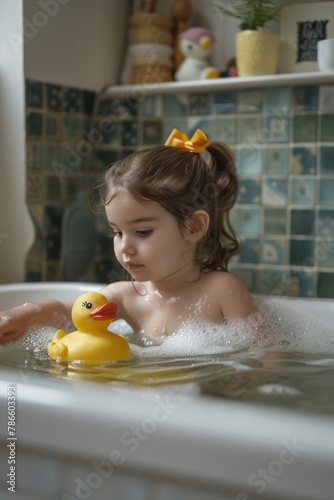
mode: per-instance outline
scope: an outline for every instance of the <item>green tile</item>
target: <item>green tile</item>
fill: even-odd
[[[286,276],[286,271],[280,270],[273,268],[262,268],[259,274],[259,288],[258,292],[265,295],[285,295],[287,287],[285,276]]]
[[[162,145],[163,141],[162,132],[162,122],[159,120],[145,120],[142,125],[143,129],[143,144],[146,146],[158,146]]]
[[[318,238],[315,243],[315,248],[314,257],[318,266],[322,268],[334,268],[334,238]]]
[[[286,208],[267,208],[264,212],[264,232],[267,236],[269,234],[274,235],[279,235],[286,234]]]
[[[284,146],[278,147],[277,146],[273,147],[268,146],[264,151],[263,168],[264,173],[277,174],[287,174],[289,166],[289,161],[290,149]]]
[[[320,146],[319,149],[318,153],[319,171],[321,174],[334,174],[334,146]]]
[[[320,118],[320,141],[323,142],[334,142],[334,114],[323,114]]]
[[[294,88],[292,97],[293,107],[294,111],[310,111],[318,109],[318,100],[319,86],[300,86]]]
[[[317,152],[316,148],[313,144],[313,146],[303,146],[293,147],[291,152],[290,159],[290,173],[295,174],[313,174],[316,172]]]
[[[164,116],[185,116],[188,111],[188,105],[189,99],[188,95],[178,95],[176,96],[172,95],[168,95],[163,97],[163,112]]]
[[[263,125],[261,116],[247,116],[239,117],[237,124],[238,141],[239,143],[254,144],[263,143]]]
[[[312,236],[314,233],[314,227],[315,217],[314,210],[308,209],[292,209],[290,213],[290,235]]]
[[[293,119],[293,142],[316,142],[317,138],[317,118],[318,118],[316,114],[308,114],[306,115],[295,115]]]
[[[263,105],[263,97],[264,95],[262,91],[256,90],[250,90],[246,91],[241,91],[237,93],[237,110],[241,113],[258,113],[262,111]]]
[[[234,116],[225,116],[221,117],[214,117],[210,120],[211,124],[210,131],[210,138],[212,141],[216,141],[228,143],[228,144],[235,143],[236,137],[236,133],[235,128],[236,128]]]
[[[264,108],[266,113],[270,114],[274,114],[279,117],[282,114],[288,114],[290,110],[291,104],[291,88],[276,88],[274,89],[269,89],[265,91],[265,106]]]
[[[268,264],[282,264],[282,265],[287,263],[287,239],[280,237],[273,237],[269,238],[263,238],[261,246],[261,262]]]
[[[334,273],[328,272],[321,272],[319,273],[318,274],[317,295],[317,296],[321,298],[334,298]]]
[[[320,86],[319,97],[319,109],[326,112],[334,110],[334,86],[332,85],[322,85],[324,86]]]
[[[158,96],[150,95],[146,95],[144,99],[143,100],[139,102],[138,106],[139,114],[144,117],[156,117],[158,113]]]

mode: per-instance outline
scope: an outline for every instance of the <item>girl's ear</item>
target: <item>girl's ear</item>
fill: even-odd
[[[190,216],[188,221],[186,233],[186,240],[191,243],[197,243],[206,233],[208,229],[210,218],[209,214],[203,210],[197,210]]]

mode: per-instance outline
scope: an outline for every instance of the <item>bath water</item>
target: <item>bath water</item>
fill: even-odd
[[[165,385],[195,383],[200,393],[266,404],[273,404],[328,414],[334,414],[334,329],[306,314],[300,313],[283,303],[278,298],[265,300],[260,303],[260,312],[244,320],[239,320],[219,325],[206,322],[188,322],[172,335],[155,341],[130,332],[125,322],[118,322],[118,332],[126,334],[134,357],[126,361],[110,362],[89,366],[79,362],[66,362],[50,360],[47,354],[47,345],[55,333],[55,328],[40,327],[30,331],[17,342],[0,347],[0,361],[2,365],[19,369],[24,380],[32,372],[38,372],[75,381],[85,379],[121,386],[139,386],[152,387]]]

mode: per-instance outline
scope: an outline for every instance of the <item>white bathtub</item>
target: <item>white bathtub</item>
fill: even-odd
[[[114,500],[253,500],[257,498],[275,500],[332,500],[334,488],[334,417],[199,395],[195,385],[140,389],[126,388],[101,383],[70,381],[36,373],[2,367],[0,371],[0,450],[1,469],[0,498],[10,499],[6,475],[9,471],[9,460],[15,455],[16,500],[71,500],[75,499]],[[83,284],[21,284],[0,286],[0,309],[33,300],[76,296],[86,291],[100,289],[99,285]],[[333,302],[325,300],[285,299],[297,310],[310,312],[330,325],[334,324]],[[7,389],[15,386],[17,411],[16,415],[17,441],[8,435],[7,420],[8,401]]]

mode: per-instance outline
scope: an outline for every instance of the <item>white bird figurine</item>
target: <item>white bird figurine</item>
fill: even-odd
[[[207,29],[200,27],[194,27],[182,32],[179,36],[179,45],[181,53],[185,58],[179,67],[175,74],[175,79],[179,81],[196,80],[200,79],[217,78],[219,77],[219,72],[215,67],[211,66],[208,59],[210,55],[214,41],[213,37]]]

